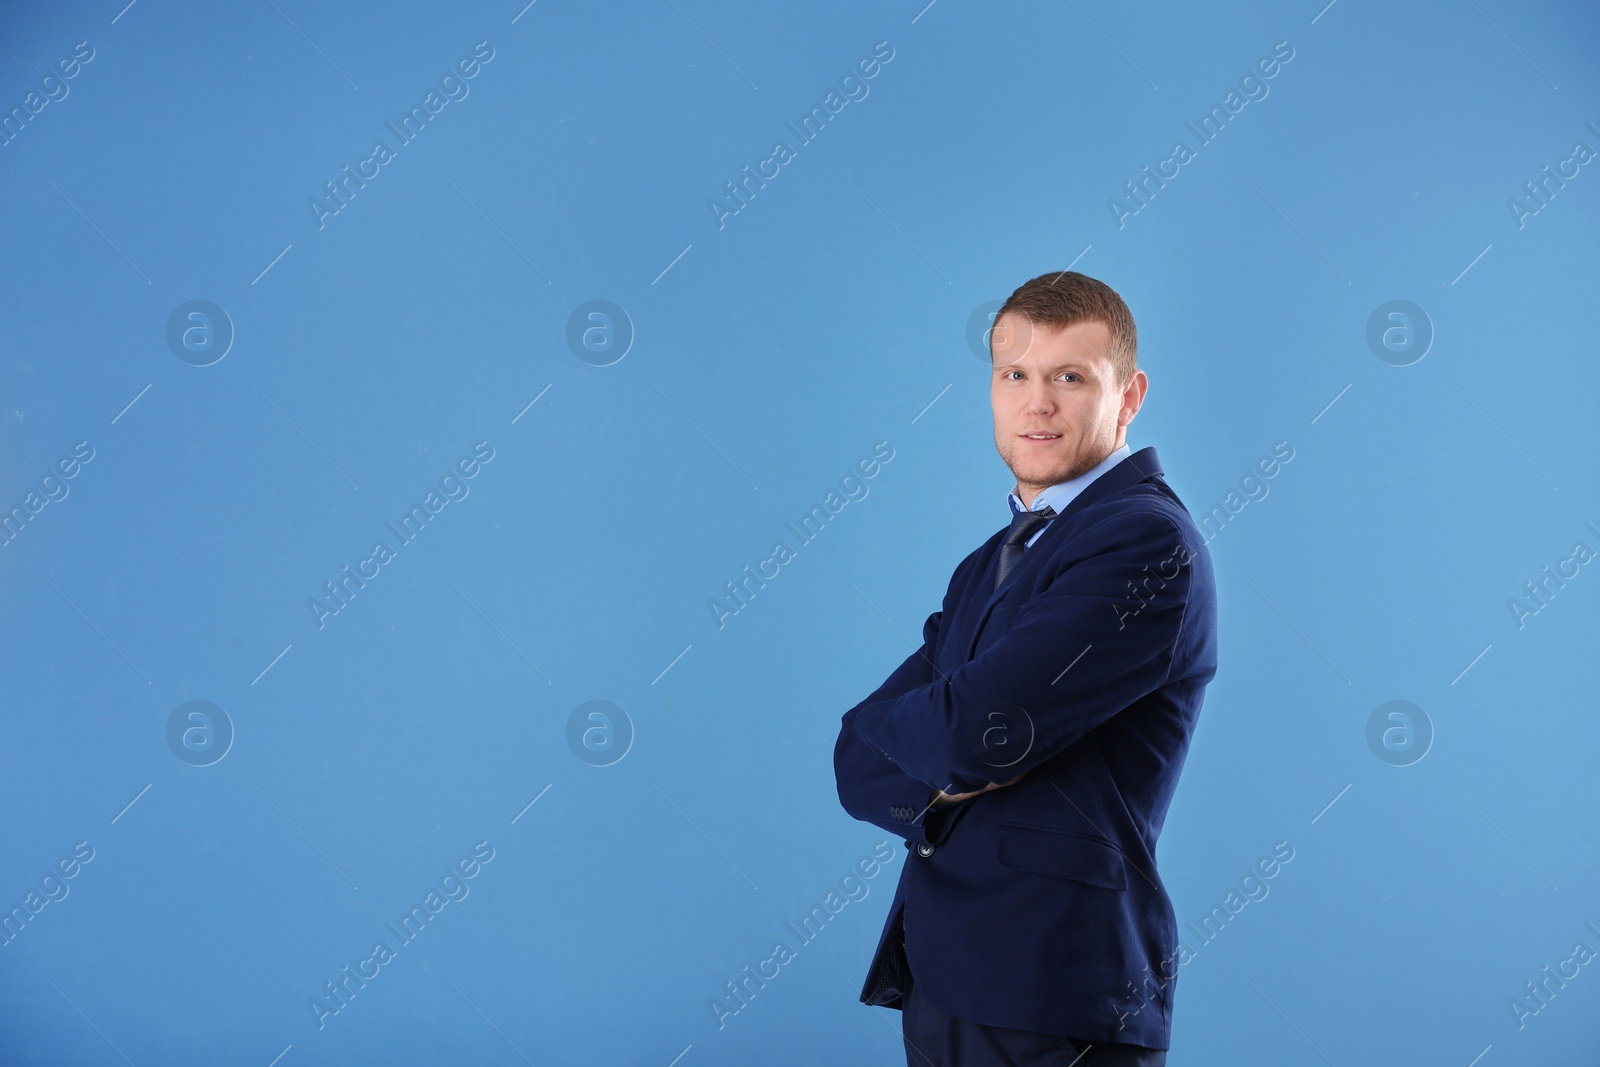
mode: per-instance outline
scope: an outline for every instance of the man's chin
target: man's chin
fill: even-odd
[[[1009,456],[1001,455],[1006,459],[1008,468],[1021,485],[1050,486],[1070,479],[1080,473],[1070,457],[1020,456],[1014,452]]]
[[[1020,484],[1038,486],[1051,486],[1070,480],[1079,473],[1072,464],[1064,461],[1045,467],[1035,465],[1012,469]]]
[[[1046,472],[1030,472],[1026,471],[1018,472],[1014,471],[1019,486],[1030,486],[1036,489],[1042,489],[1065,481],[1068,477]]]

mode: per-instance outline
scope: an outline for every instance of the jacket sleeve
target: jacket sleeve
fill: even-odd
[[[1152,512],[1113,515],[1078,534],[1094,547],[1023,603],[1005,633],[945,677],[928,676],[913,688],[870,698],[847,716],[864,741],[917,781],[941,783],[947,792],[979,789],[990,780],[1008,780],[1054,757],[1108,718],[1162,686],[1168,677],[1187,612],[1193,567],[1187,542],[1170,517]]]
[[[955,808],[967,802],[933,808],[929,806],[936,787],[908,775],[882,752],[866,742],[855,727],[855,719],[861,708],[875,701],[892,698],[924,685],[939,674],[932,660],[942,611],[935,611],[925,620],[922,646],[897,667],[877,690],[844,714],[834,753],[834,767],[838,794],[843,808],[854,818],[874,824],[905,839],[921,844],[939,844],[947,834]]]

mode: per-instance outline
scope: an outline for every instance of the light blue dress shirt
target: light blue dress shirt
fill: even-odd
[[[1030,509],[1025,509],[1015,491],[1008,492],[1008,500],[1011,512],[1017,514],[1027,510],[1039,510],[1048,505],[1059,515],[1077,495],[1097,478],[1115,466],[1131,454],[1131,447],[1125,444],[1110,453],[1104,460],[1078,477],[1046,487],[1035,496]],[[1025,548],[1031,546],[1050,524],[1045,522],[1025,543]]]

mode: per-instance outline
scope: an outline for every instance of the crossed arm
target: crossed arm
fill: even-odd
[[[928,617],[923,643],[876,692],[845,714],[834,758],[841,800],[850,814],[912,838],[904,824],[880,819],[919,791],[927,804],[945,795],[958,802],[1020,778],[1167,681],[1187,611],[1192,570],[1185,542],[1169,517],[1156,513],[1133,516],[1123,512],[1075,533],[1091,550],[1023,604],[1004,634],[946,676],[935,669],[930,658],[942,611]]]
[[[834,753],[836,783],[841,804],[850,815],[920,844],[938,844],[944,837],[949,813],[942,808],[936,810],[933,802],[942,792],[937,786],[910,777],[882,752],[867,743],[853,725],[860,709],[874,701],[896,697],[928,682],[938,674],[932,659],[943,610],[928,615],[923,628],[923,644],[899,665],[876,691],[844,714]]]

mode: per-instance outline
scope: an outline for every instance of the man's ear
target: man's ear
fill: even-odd
[[[1142,369],[1137,369],[1124,387],[1122,408],[1119,417],[1119,424],[1126,427],[1137,414],[1142,405],[1148,389],[1148,377]],[[1124,412],[1126,417],[1121,417]]]

